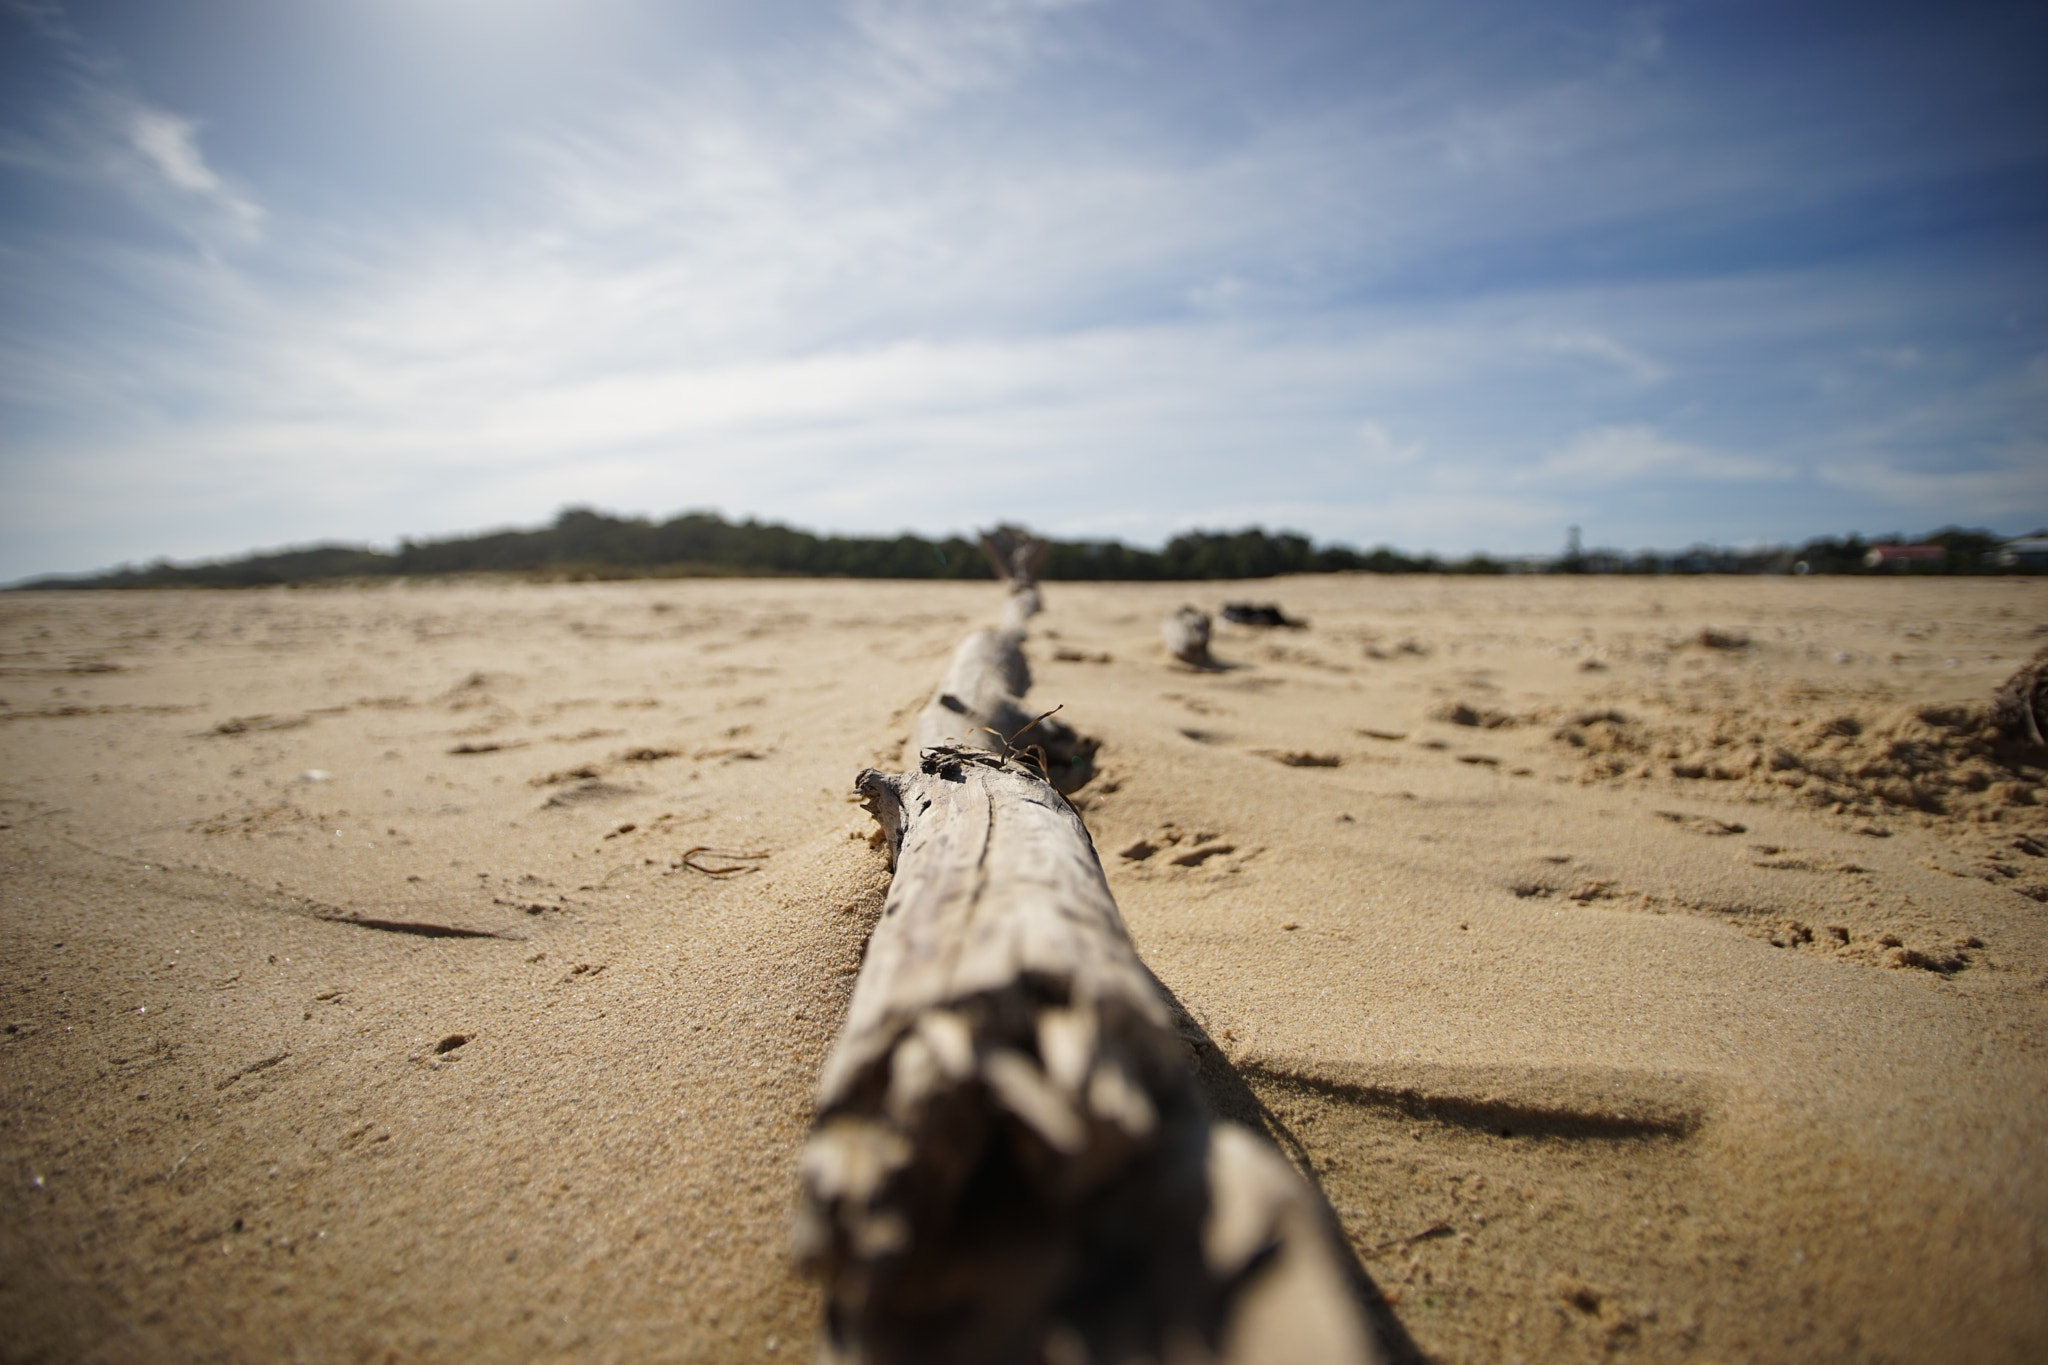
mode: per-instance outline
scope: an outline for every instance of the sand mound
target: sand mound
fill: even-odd
[[[1652,723],[1611,708],[1576,713],[1554,729],[1555,740],[1584,754],[1583,780],[1657,776],[1736,783],[1789,795],[1804,805],[1875,815],[1892,807],[1968,820],[2048,824],[2048,749],[2014,733],[2011,705],[2003,700],[1980,705],[1932,704],[1889,708],[1874,717],[1846,711],[1820,716],[1716,709],[1692,722]]]
[[[1983,703],[1934,702],[1844,710],[1836,698],[1797,695],[1773,707],[1754,696],[1727,699],[1656,719],[1614,708],[1584,710],[1566,716],[1552,731],[1554,742],[1579,756],[1581,783],[1670,780],[1716,786],[1749,801],[1790,803],[1873,822],[1906,814],[1945,830],[1964,872],[2048,903],[2048,873],[2039,864],[2048,854],[2048,746],[2039,742],[2037,716],[2048,696],[2048,649],[2043,649]],[[1800,700],[1837,702],[1806,710]]]

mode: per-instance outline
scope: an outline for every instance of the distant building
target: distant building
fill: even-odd
[[[1917,544],[1913,545],[1872,545],[1864,557],[1865,568],[1886,568],[1904,569],[1915,563],[1939,563],[1947,557],[1947,547],[1937,544]]]
[[[2048,536],[2023,537],[2005,543],[1989,557],[1998,567],[2012,569],[2039,569],[2048,568]]]

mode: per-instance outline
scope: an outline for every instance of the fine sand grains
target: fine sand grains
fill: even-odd
[[[1319,1184],[1398,1351],[1439,1360],[2034,1360],[2048,1350],[2048,1065],[2048,773],[1985,727],[1997,687],[2048,639],[2043,581],[1356,578],[1208,585],[1046,585],[1031,693],[1104,746],[1081,806],[1141,953],[1179,1003],[1213,1103],[1265,1129]],[[890,764],[956,641],[1000,606],[991,585],[717,581],[585,585],[435,584],[249,593],[19,594],[0,601],[0,1353],[12,1360],[753,1360],[809,1356],[817,1298],[785,1259],[796,1149],[886,875],[849,787],[858,768]],[[1305,630],[1214,623],[1208,669],[1170,662],[1158,626],[1176,607],[1276,600]]]

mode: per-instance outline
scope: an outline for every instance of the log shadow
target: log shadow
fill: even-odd
[[[1154,983],[1173,1013],[1176,1032],[1191,1051],[1196,1089],[1215,1115],[1275,1139],[1313,1190],[1325,1227],[1339,1252],[1337,1259],[1390,1365],[1429,1365],[1429,1359],[1414,1341],[1359,1258],[1343,1228],[1308,1151],[1284,1122],[1263,1102],[1223,1052],[1167,986],[1153,974]]]

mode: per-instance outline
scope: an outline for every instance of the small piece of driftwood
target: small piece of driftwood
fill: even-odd
[[[910,773],[861,772],[856,786],[885,834],[894,874],[840,1033],[820,1078],[816,1124],[804,1152],[796,1251],[825,1289],[821,1358],[836,1365],[1034,1365],[1044,1362],[1372,1362],[1380,1359],[1314,1194],[1266,1141],[1205,1111],[1168,1001],[1132,946],[1083,821],[1047,778],[1036,751],[947,737],[923,747]],[[955,657],[943,696],[1021,699],[1021,655],[972,638]]]
[[[1224,605],[1222,612],[1224,619],[1233,623],[1262,627],[1304,628],[1308,622],[1287,616],[1277,603],[1230,602]]]
[[[1214,665],[1209,650],[1211,623],[1210,617],[1193,606],[1182,606],[1161,625],[1162,640],[1168,652],[1173,658],[1196,667],[1208,667]]]

